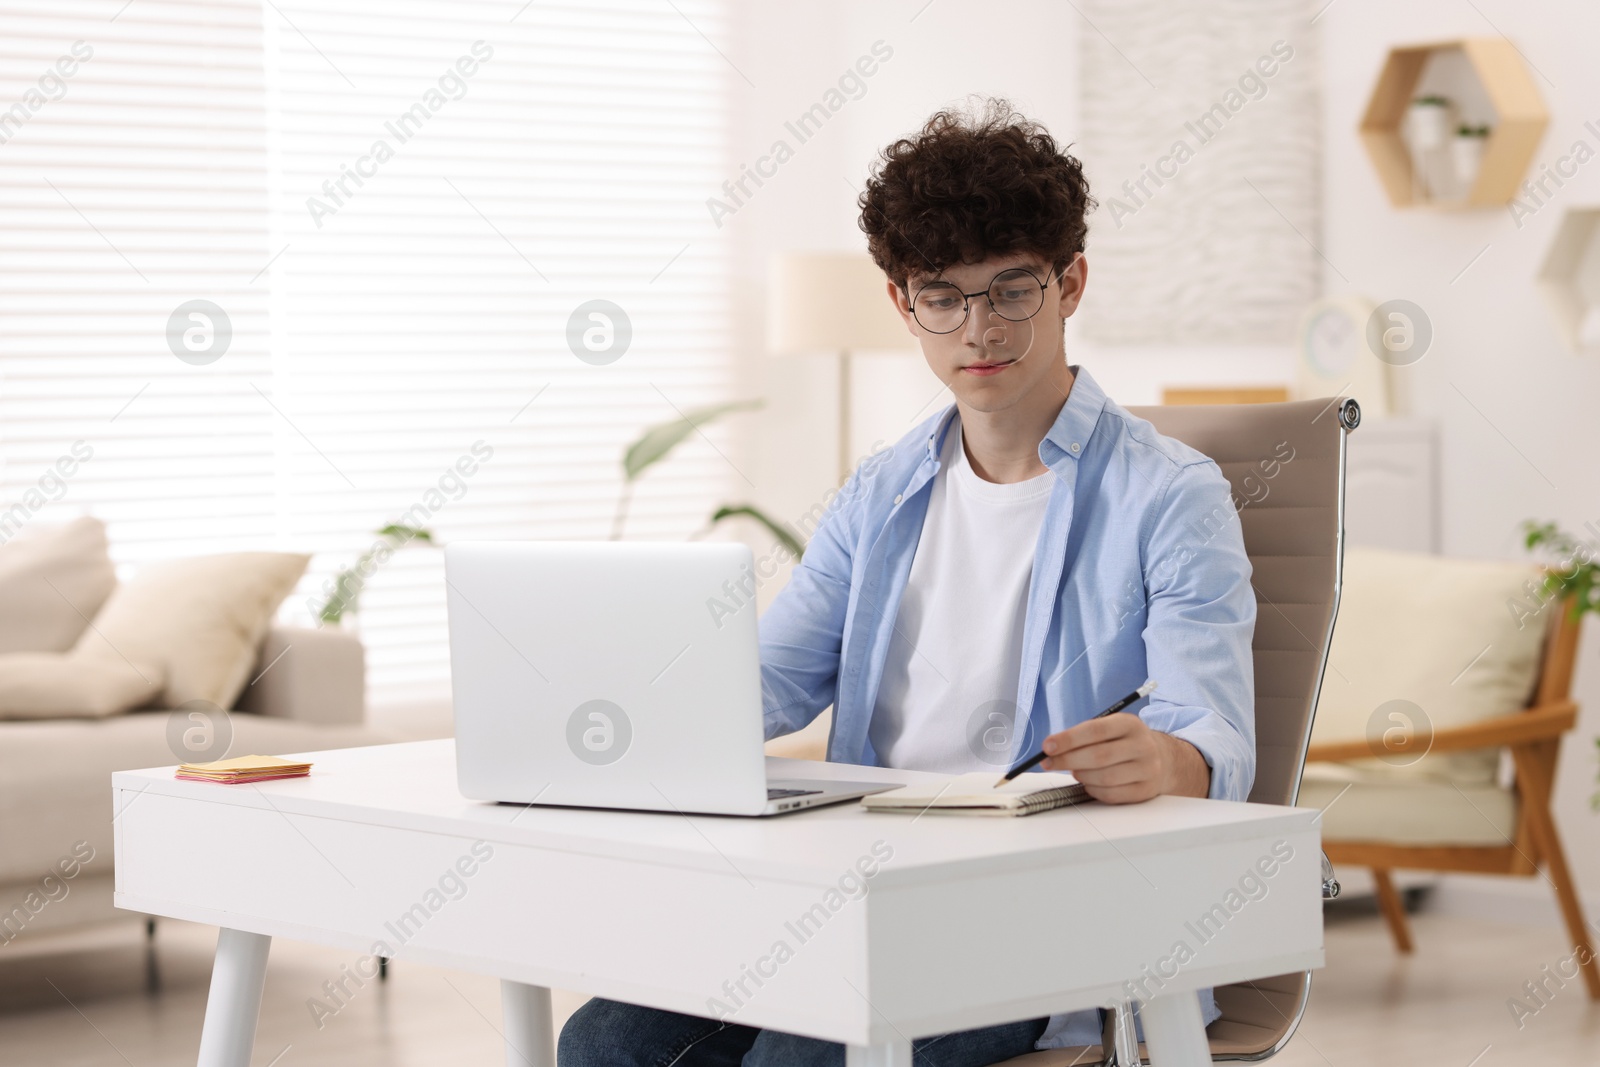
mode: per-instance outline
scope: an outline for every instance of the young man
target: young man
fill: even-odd
[[[1111,402],[1086,370],[1065,361],[1064,324],[1086,292],[1085,214],[1093,205],[1080,165],[1040,127],[994,100],[980,117],[941,111],[913,138],[891,144],[859,201],[870,252],[888,277],[887,292],[954,402],[858,469],[829,508],[794,575],[760,622],[764,708],[768,738],[801,729],[831,704],[830,761],[942,771],[1001,770],[1043,742],[1046,769],[1072,770],[1103,803],[1130,803],[1165,794],[1244,800],[1254,775],[1251,573],[1228,484],[1215,463]],[[595,1000],[575,1014],[560,1038],[563,1067],[594,1064],[773,1065],[843,1064],[842,1046],[736,1024]],[[981,1067],[1038,1049],[1100,1042],[1100,1020],[1093,1010],[922,1039],[914,1043],[917,1067]],[[1101,720],[1089,718],[1150,678],[1160,685],[1147,702]],[[1207,992],[1201,1003],[1207,1023],[1218,1014]],[[1064,925],[1088,920],[1064,912]]]

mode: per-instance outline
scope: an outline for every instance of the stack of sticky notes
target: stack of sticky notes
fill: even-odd
[[[228,784],[238,784],[308,776],[311,764],[292,762],[273,756],[251,755],[203,763],[183,764],[179,766],[175,776],[180,779]]]

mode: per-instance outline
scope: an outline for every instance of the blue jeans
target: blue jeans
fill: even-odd
[[[844,1046],[837,1043],[595,998],[576,1011],[561,1031],[558,1048],[558,1067],[844,1067]],[[985,1067],[1032,1051],[1048,1020],[1038,1019],[919,1039],[913,1042],[913,1067]]]

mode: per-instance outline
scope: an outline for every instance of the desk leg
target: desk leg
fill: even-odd
[[[1211,1060],[1197,994],[1192,990],[1157,996],[1143,1004],[1140,1012],[1145,1039],[1152,1067],[1207,1067]]]
[[[271,937],[227,928],[221,928],[219,932],[209,993],[197,1061],[199,1067],[249,1067],[258,1018]]]
[[[846,1045],[846,1067],[912,1067],[912,1051],[910,1042],[899,1037],[887,1041],[869,1046]]]
[[[548,988],[501,979],[502,1012],[507,1067],[556,1067],[550,992]]]

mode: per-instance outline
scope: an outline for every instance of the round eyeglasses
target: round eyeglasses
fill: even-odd
[[[1039,312],[1044,302],[1044,293],[1050,283],[1041,281],[1034,273],[1024,268],[1010,268],[997,274],[986,289],[971,293],[963,293],[956,285],[944,280],[932,281],[920,287],[911,303],[912,314],[919,326],[928,332],[938,334],[951,333],[961,328],[967,320],[971,299],[981,296],[987,299],[993,312],[1009,322],[1025,321]]]

